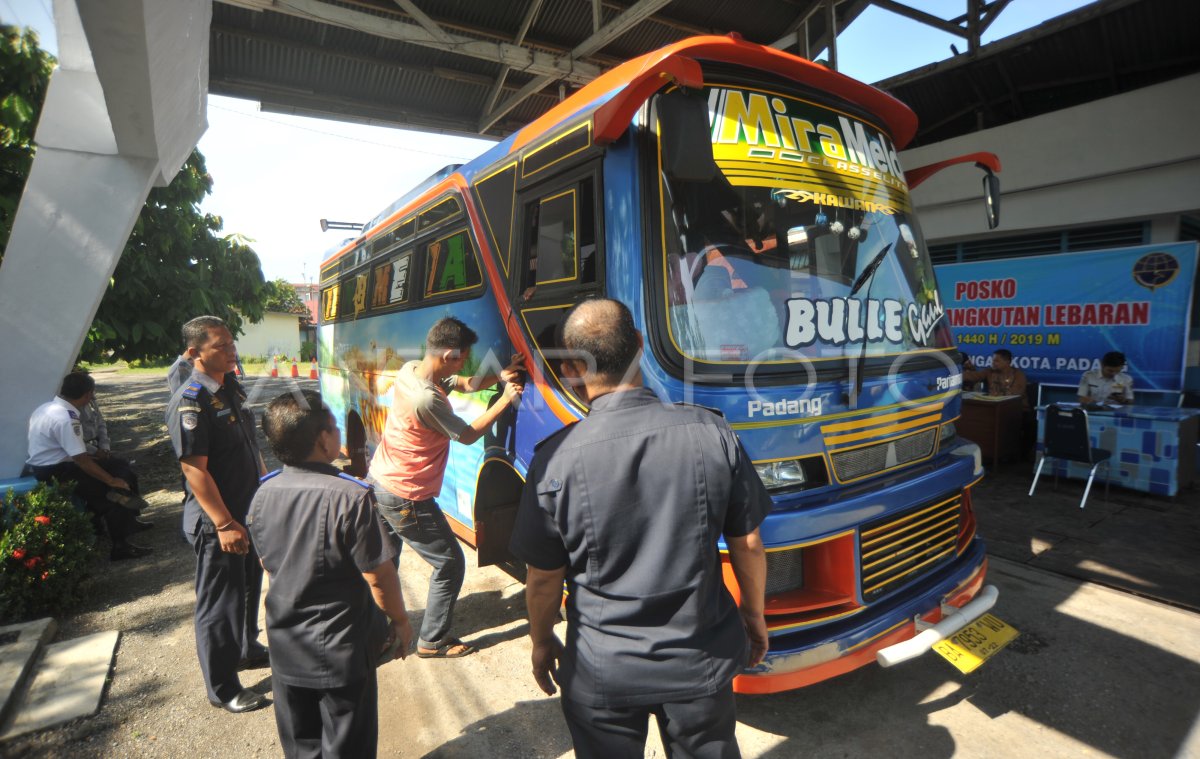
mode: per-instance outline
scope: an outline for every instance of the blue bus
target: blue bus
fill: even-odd
[[[765,693],[801,687],[861,666],[972,600],[983,586],[987,563],[971,507],[971,490],[983,475],[978,447],[956,436],[962,369],[908,190],[940,168],[964,162],[982,167],[990,222],[998,215],[995,155],[977,153],[905,173],[896,153],[916,132],[913,112],[883,92],[790,54],[730,37],[692,37],[617,66],[473,161],[445,168],[380,213],[321,266],[320,378],[322,393],[342,425],[352,471],[363,474],[387,416],[392,378],[403,362],[421,357],[425,332],[439,317],[457,315],[481,336],[468,371],[496,371],[520,352],[530,372],[523,399],[473,446],[453,445],[440,503],[459,537],[476,548],[480,565],[510,562],[507,546],[525,473],[537,441],[586,415],[587,407],[558,376],[558,331],[565,311],[581,299],[605,295],[628,304],[646,341],[642,368],[647,384],[666,402],[688,402],[718,409],[736,430],[775,502],[761,532],[768,551],[767,616],[772,645],[764,663],[735,680],[738,692]],[[471,420],[495,397],[491,391],[450,397],[460,415]]]

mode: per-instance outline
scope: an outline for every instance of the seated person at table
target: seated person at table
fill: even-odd
[[[1100,403],[1132,404],[1134,399],[1132,377],[1123,371],[1126,364],[1125,354],[1114,351],[1105,354],[1101,360],[1101,368],[1088,371],[1083,374],[1077,391],[1078,399],[1081,404]]]
[[[965,383],[984,382],[987,395],[996,396],[1005,396],[1018,395],[1022,397],[1023,403],[1027,404],[1026,392],[1027,378],[1023,371],[1012,365],[1012,353],[1006,349],[998,349],[993,354],[990,368],[977,370],[968,363],[964,365],[963,378]]]

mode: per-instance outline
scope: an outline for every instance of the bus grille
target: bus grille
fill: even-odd
[[[931,571],[941,564],[952,559],[955,553],[961,518],[961,493],[864,527],[860,534],[860,574],[864,601],[872,600]]]
[[[766,557],[767,570],[766,589],[767,596],[795,590],[803,586],[803,549],[797,548],[787,550],[767,552]]]
[[[835,472],[840,481],[846,482],[865,477],[915,461],[926,458],[932,454],[939,430],[935,427],[915,434],[830,455]]]

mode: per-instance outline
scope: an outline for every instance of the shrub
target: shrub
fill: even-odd
[[[10,489],[3,503],[3,532],[0,536],[0,618],[13,621],[66,611],[83,599],[83,584],[90,566],[95,538],[90,517],[71,503],[73,485],[41,484],[25,495],[14,496]]]
[[[300,360],[303,362],[310,362],[316,359],[317,355],[317,345],[312,341],[306,341],[301,344],[300,353]]]

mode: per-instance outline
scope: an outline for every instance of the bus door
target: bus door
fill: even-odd
[[[559,395],[558,405],[572,405],[582,412],[583,404],[573,397],[558,376],[560,352],[559,333],[565,311],[581,299],[602,293],[603,265],[600,214],[600,163],[596,161],[518,191],[514,211],[514,252],[508,274],[508,296],[533,353],[533,362],[515,426],[515,448],[518,459],[530,462],[534,445],[564,424],[540,394],[544,392]],[[498,461],[485,466],[477,496],[475,518],[479,565],[510,562],[507,549],[517,510],[522,482],[508,473]],[[538,377],[543,387],[534,386]]]
[[[599,161],[531,187],[520,193],[518,207],[520,230],[517,264],[513,272],[510,296],[535,353],[535,360],[542,376],[554,391],[570,393],[558,376],[561,354],[560,333],[564,315],[571,306],[583,299],[603,295],[602,215]],[[535,431],[537,439],[522,441],[518,435],[518,451],[531,454],[533,444],[561,426],[553,415],[542,415]]]

